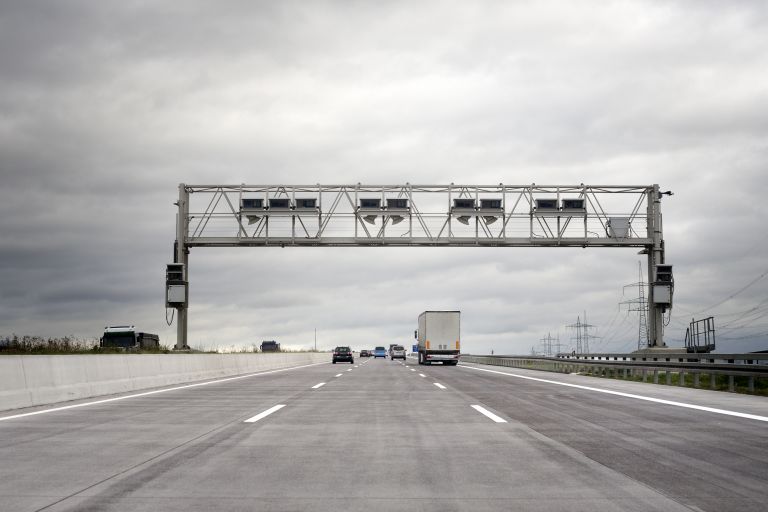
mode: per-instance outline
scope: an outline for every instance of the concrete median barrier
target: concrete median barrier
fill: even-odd
[[[190,382],[321,362],[330,361],[330,355],[321,353],[270,353],[266,354],[109,354],[65,355],[12,355],[0,357],[0,411],[48,404]]]

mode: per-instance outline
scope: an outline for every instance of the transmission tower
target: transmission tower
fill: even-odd
[[[548,357],[552,357],[553,351],[552,353],[553,344],[556,348],[556,353],[560,353],[560,349],[559,336],[555,338],[551,336],[551,333],[548,333],[546,337],[545,337],[540,340],[542,344],[544,354]]]
[[[589,333],[589,329],[595,328],[596,326],[587,323],[586,316],[586,311],[584,314],[585,319],[583,324],[579,316],[577,319],[577,323],[565,326],[568,328],[574,329],[576,334],[575,338],[570,338],[576,342],[576,353],[581,354],[590,354],[589,340],[599,338]]]
[[[642,264],[638,261],[639,273],[639,281],[625,286],[624,289],[631,287],[638,287],[638,298],[620,302],[619,307],[626,304],[628,312],[639,312],[638,338],[638,351],[649,347],[649,337],[647,317],[647,300],[645,292],[648,283],[644,282],[642,271]]]

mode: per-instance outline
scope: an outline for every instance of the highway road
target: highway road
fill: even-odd
[[[684,511],[768,511],[768,398],[477,365],[446,367],[357,358],[355,365],[325,363],[167,389],[0,413],[0,511],[400,511]]]

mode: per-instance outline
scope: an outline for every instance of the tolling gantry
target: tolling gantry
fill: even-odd
[[[672,192],[661,192],[658,185],[634,186],[612,185],[414,185],[358,185],[179,185],[177,228],[174,263],[168,266],[166,304],[178,310],[177,349],[187,348],[188,271],[189,249],[193,247],[380,246],[607,247],[634,247],[647,256],[649,282],[649,347],[663,347],[663,316],[671,308],[673,285],[671,266],[665,263],[660,205],[662,196]]]

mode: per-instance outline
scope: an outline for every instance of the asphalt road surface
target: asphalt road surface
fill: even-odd
[[[768,399],[729,394],[478,365],[447,367],[358,358],[355,365],[326,363],[155,392],[78,401],[56,406],[0,413],[0,510],[5,511],[398,511],[679,511],[768,511]]]

